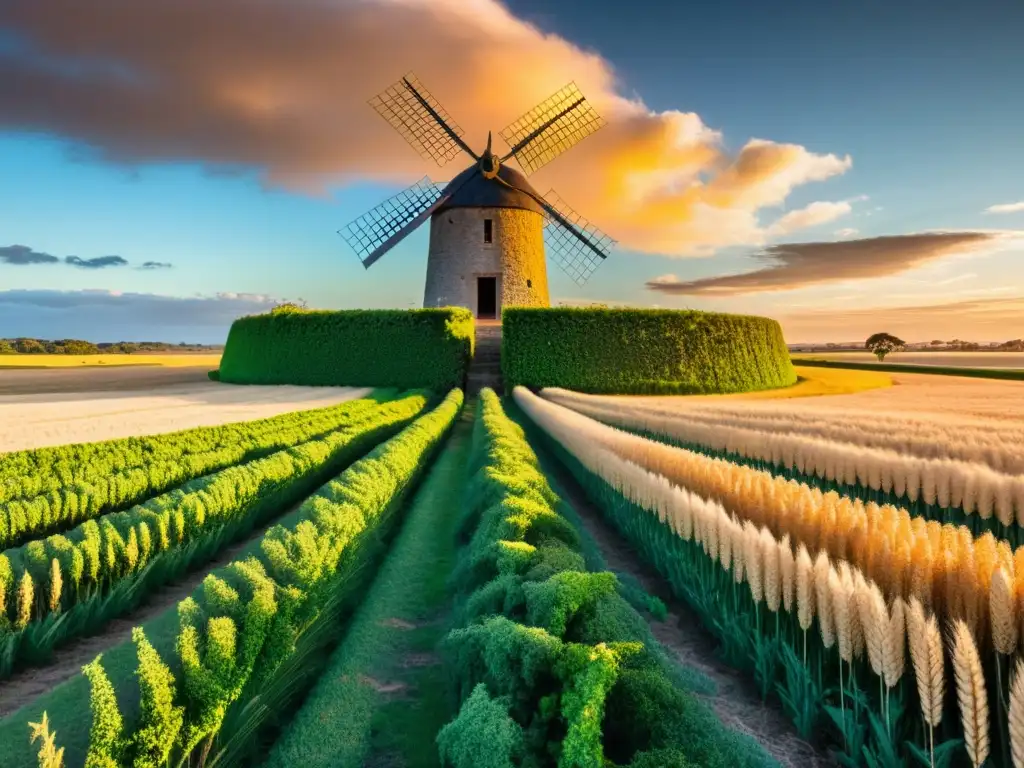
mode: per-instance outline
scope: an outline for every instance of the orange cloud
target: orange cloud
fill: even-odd
[[[754,139],[733,156],[723,149],[720,135],[693,113],[654,110],[620,94],[612,67],[600,57],[518,19],[495,0],[353,0],[272,2],[253,0],[184,1],[180,0],[5,0],[0,6],[0,26],[21,41],[16,52],[0,53],[0,128],[53,132],[94,149],[102,159],[125,163],[189,160],[217,169],[258,168],[267,184],[315,192],[358,177],[410,182],[429,171],[439,181],[462,170],[455,161],[438,174],[381,121],[365,101],[412,69],[465,130],[470,146],[482,147],[487,131],[501,128],[573,79],[609,125],[536,174],[535,184],[542,193],[552,186],[576,209],[632,249],[679,255],[705,255],[724,245],[763,243],[765,232],[757,217],[760,209],[781,204],[796,186],[844,173],[851,158],[812,153],[802,146]]]
[[[646,283],[648,289],[666,294],[729,296],[774,291],[785,291],[819,284],[881,277],[900,273],[947,256],[992,250],[1020,238],[1024,232],[977,231],[973,232],[938,232],[878,237],[864,239],[771,245],[754,257],[767,264],[763,268],[745,273],[719,276],[690,281],[681,281],[673,275],[662,276]]]

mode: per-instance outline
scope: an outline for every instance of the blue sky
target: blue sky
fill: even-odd
[[[1024,251],[1011,236],[1001,247],[905,256],[884,254],[855,279],[728,294],[692,292],[689,283],[761,268],[772,244],[853,240],[943,230],[1024,230],[1024,212],[983,213],[990,206],[1024,202],[1024,102],[1019,95],[1024,62],[1024,5],[1017,3],[753,3],[687,4],[517,0],[506,5],[511,14],[583,50],[566,58],[550,53],[550,40],[518,54],[544,84],[587,79],[585,53],[596,53],[615,77],[614,93],[643,102],[649,113],[690,112],[719,134],[722,151],[738,155],[752,137],[796,145],[817,156],[849,157],[850,168],[792,186],[782,201],[759,208],[760,236],[728,238],[700,256],[655,255],[633,234],[583,289],[551,268],[552,298],[762,313],[781,318],[792,341],[832,338],[890,315],[904,333],[946,336],[934,323],[937,306],[972,306],[962,336],[999,339],[1024,337],[1024,311],[1011,300],[1024,293]],[[145,300],[132,305],[135,318],[97,320],[72,302],[59,312],[32,304],[35,293],[92,291],[193,298],[253,312],[273,298],[304,298],[315,307],[418,307],[425,273],[426,226],[366,272],[334,231],[421,174],[414,152],[398,139],[378,139],[339,118],[366,110],[365,98],[394,80],[390,67],[350,56],[333,64],[349,77],[333,105],[329,89],[302,109],[328,147],[317,157],[240,139],[240,162],[223,142],[192,142],[191,132],[206,129],[183,122],[180,142],[172,128],[134,127],[92,114],[88,94],[107,74],[82,76],[59,85],[82,93],[82,106],[61,108],[28,91],[27,71],[34,73],[79,52],[41,12],[61,12],[64,0],[16,0],[0,14],[0,107],[13,108],[14,118],[0,120],[0,249],[18,244],[60,258],[120,255],[129,265],[96,270],[55,263],[28,265],[0,262],[0,335],[139,337],[216,341],[223,337],[230,309],[169,324],[163,312],[148,318]],[[115,69],[157,74],[186,66],[173,56],[151,58],[129,44],[143,33],[126,17],[81,38],[99,61],[107,45]],[[409,59],[441,102],[469,111],[481,101],[479,83],[466,85],[433,63],[429,40]],[[819,201],[848,204],[847,215],[782,236],[765,235],[774,219]],[[608,200],[581,210],[600,225],[623,229]],[[522,110],[488,102],[483,112],[501,128]],[[568,155],[551,166],[559,187],[573,188]],[[264,66],[303,83],[283,52]],[[291,171],[324,175],[317,186],[294,182]],[[201,73],[209,81],[234,62],[221,58]],[[645,284],[658,279],[683,286],[676,292],[650,290]],[[366,131],[388,132],[388,126],[370,113]],[[817,261],[848,258],[834,249],[812,255]],[[507,62],[489,60],[498,87]],[[442,181],[462,168],[455,162],[433,176]],[[115,4],[102,0],[95,14],[118,14]],[[481,19],[492,13],[490,0],[475,0]],[[144,261],[174,264],[169,269],[137,269]],[[224,172],[217,153],[243,169]],[[4,302],[4,291],[16,291],[18,302]],[[927,326],[912,311],[926,306]],[[475,119],[449,107],[461,122]],[[838,321],[836,305],[852,312]],[[107,109],[101,94],[94,109]]]

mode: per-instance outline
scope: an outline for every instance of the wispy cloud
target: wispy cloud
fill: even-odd
[[[985,209],[984,213],[991,214],[1003,214],[1024,212],[1024,201],[1019,202],[993,205]]]
[[[827,223],[846,215],[852,213],[852,205],[848,202],[831,202],[819,201],[810,204],[804,208],[788,212],[768,228],[768,233],[773,236],[783,236],[804,229]]]
[[[763,245],[766,233],[758,215],[785,202],[795,188],[845,173],[853,164],[848,154],[815,152],[784,140],[752,139],[735,151],[728,149],[721,133],[692,112],[652,109],[622,88],[609,61],[517,17],[498,0],[370,0],[334,2],[261,2],[229,0],[207,3],[160,0],[132,3],[121,0],[5,0],[0,3],[0,26],[21,40],[21,47],[0,57],[0,128],[45,131],[72,141],[104,159],[127,164],[180,160],[199,163],[210,169],[252,169],[270,184],[317,194],[358,177],[410,183],[431,168],[365,103],[412,68],[464,130],[469,145],[480,149],[488,130],[502,128],[573,79],[608,125],[536,174],[540,184],[553,186],[567,202],[631,250],[678,255],[707,255],[726,245]],[[455,175],[470,159],[461,156],[446,169]]]
[[[647,289],[669,294],[725,296],[796,289],[811,285],[894,275],[942,258],[954,255],[967,255],[996,249],[1006,241],[1015,242],[1024,236],[1024,232],[982,231],[940,232],[878,237],[846,241],[781,244],[769,246],[754,256],[765,267],[751,272],[719,276],[690,281],[678,281],[670,274],[647,282]]]
[[[58,257],[45,253],[36,251],[26,246],[20,245],[12,245],[0,247],[0,263],[22,266],[42,264],[50,264],[59,262]]]
[[[69,256],[64,259],[66,264],[80,268],[87,269],[101,269],[111,267],[119,267],[128,265],[128,261],[122,257],[114,255],[84,259],[77,256]]]
[[[855,236],[859,234],[859,230],[855,228],[843,228],[838,230],[834,233],[836,237],[845,238],[850,238]]]
[[[95,270],[116,267],[124,267],[129,265],[129,260],[117,255],[111,255],[88,258],[84,258],[74,255],[61,258],[55,255],[35,250],[27,246],[21,245],[12,245],[8,246],[0,246],[0,263],[15,266],[47,265],[62,264],[82,269]],[[165,269],[173,267],[172,263],[152,261],[147,261],[137,268],[144,270]]]

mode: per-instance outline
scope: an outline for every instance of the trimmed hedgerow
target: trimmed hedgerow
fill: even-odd
[[[474,324],[471,312],[463,307],[442,309],[313,311],[292,309],[240,318],[232,324],[219,368],[219,380],[226,383],[421,387],[442,391],[461,385],[473,350]]]
[[[559,387],[592,393],[621,394],[719,393],[762,390],[795,384],[796,376],[779,323],[768,318],[692,311],[586,308],[509,308],[502,313],[502,371],[507,392],[518,384],[532,388]]]
[[[252,764],[265,727],[286,718],[292,704],[318,670],[310,657],[336,638],[352,602],[366,582],[406,498],[451,427],[462,405],[462,392],[454,389],[439,406],[369,453],[323,487],[283,523],[268,530],[258,544],[230,564],[211,573],[196,590],[176,607],[180,621],[175,658],[164,660],[147,644],[141,630],[132,637],[139,649],[139,705],[130,713],[119,711],[119,702],[133,698],[113,689],[98,658],[85,669],[92,687],[93,724],[85,765],[162,765],[169,756],[171,764]]]
[[[760,748],[724,728],[705,705],[673,684],[663,669],[664,655],[651,645],[641,619],[619,593],[615,574],[587,572],[577,530],[557,512],[560,501],[545,478],[521,428],[506,415],[496,394],[486,388],[481,393],[470,464],[471,475],[459,533],[465,547],[451,581],[456,588],[456,625],[443,643],[459,707],[458,716],[437,735],[442,763],[457,768],[484,764],[496,767],[557,765],[561,768],[600,768],[668,764],[737,768],[775,764]],[[490,745],[481,764],[482,745]]]

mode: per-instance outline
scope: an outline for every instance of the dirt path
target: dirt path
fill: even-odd
[[[32,368],[28,369],[0,368],[0,394],[11,395],[76,392],[124,391],[155,388],[180,384],[208,381],[208,372],[212,366],[204,365],[175,367],[143,366],[126,366],[67,368]]]
[[[108,622],[100,633],[72,640],[54,651],[53,661],[45,666],[23,668],[11,677],[0,682],[0,719],[30,703],[56,686],[79,673],[83,665],[89,663],[99,654],[130,639],[132,628],[145,623],[171,608],[190,594],[212,570],[230,563],[234,556],[281,519],[281,515],[224,550],[214,559],[201,566],[178,582],[166,586],[151,594],[145,602],[130,614]]]
[[[785,768],[822,768],[836,765],[831,759],[797,736],[791,723],[779,708],[771,703],[763,704],[752,680],[720,662],[715,654],[715,639],[690,617],[688,608],[675,598],[663,578],[637,555],[626,540],[607,523],[569,472],[549,454],[538,451],[548,472],[553,473],[563,496],[575,510],[588,534],[594,539],[610,570],[628,574],[636,578],[648,593],[661,599],[670,611],[665,621],[649,620],[652,632],[665,649],[683,664],[704,674],[713,681],[717,689],[713,696],[704,697],[724,724],[755,739]]]

